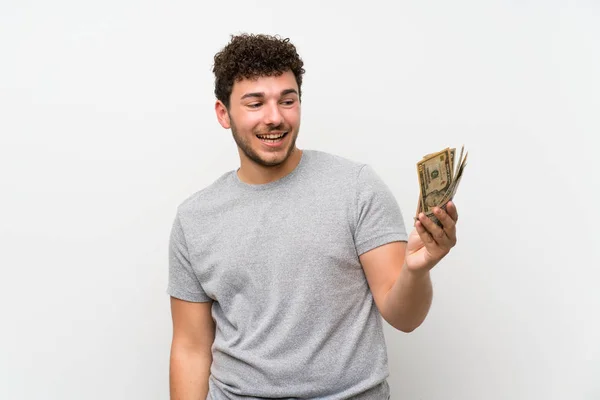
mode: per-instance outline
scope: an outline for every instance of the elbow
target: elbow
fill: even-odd
[[[404,333],[410,333],[416,330],[421,324],[416,324],[418,325],[411,325],[396,327],[396,329]]]
[[[419,324],[400,324],[392,325],[395,329],[404,333],[410,333],[416,330],[421,324],[422,323],[417,323]]]
[[[414,331],[423,324],[423,320],[413,321],[409,321],[400,319],[392,320],[384,318],[392,327],[398,331],[405,333],[410,333]]]

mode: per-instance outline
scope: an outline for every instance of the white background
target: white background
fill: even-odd
[[[300,147],[319,149],[371,164],[393,190],[411,228],[418,195],[415,163],[427,153],[464,144],[469,151],[469,162],[456,199],[460,215],[459,244],[434,271],[434,303],[425,324],[409,335],[386,328],[390,359],[392,399],[436,400],[457,399],[600,399],[599,188],[600,78],[600,5],[595,1],[491,1],[315,2],[227,1],[202,5],[200,1],[79,1],[1,0],[0,5],[0,313],[0,399],[168,399],[168,360],[171,326],[166,285],[168,235],[177,204],[240,163],[231,133],[219,127],[214,112],[212,60],[233,32],[277,33],[295,42],[306,66]]]

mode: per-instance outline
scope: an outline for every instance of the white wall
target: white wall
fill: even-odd
[[[372,164],[393,190],[410,225],[418,197],[415,164],[422,155],[450,146],[467,146],[470,160],[456,200],[460,213],[459,244],[434,273],[434,304],[426,322],[409,336],[387,328],[393,399],[445,400],[450,399],[600,399],[599,193],[600,73],[600,6],[596,1],[415,1],[366,3],[241,1],[218,2],[109,0],[101,2],[3,0],[0,4],[0,313],[0,399],[168,399],[168,357],[171,329],[166,287],[168,235],[175,208],[183,199],[239,163],[231,133],[220,128],[213,113],[212,56],[237,32],[278,33],[293,39],[306,64],[300,147],[320,149]]]

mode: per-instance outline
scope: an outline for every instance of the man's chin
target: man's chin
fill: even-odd
[[[276,167],[281,165],[293,154],[289,149],[285,149],[275,152],[255,152],[255,156],[254,161],[266,167]]]
[[[259,157],[258,160],[254,160],[257,162],[261,165],[265,167],[277,167],[281,165],[286,161],[288,157],[284,156],[279,156],[275,157]]]

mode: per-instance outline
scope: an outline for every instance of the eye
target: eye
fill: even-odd
[[[252,108],[257,108],[261,106],[261,103],[251,103],[247,105],[247,107]]]
[[[294,104],[295,102],[295,100],[291,99],[287,99],[289,100],[285,100],[281,103],[287,106],[290,106]]]

